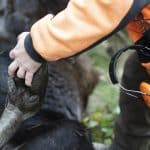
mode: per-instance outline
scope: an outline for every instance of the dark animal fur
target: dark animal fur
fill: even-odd
[[[40,111],[33,117],[29,119],[24,121],[17,132],[14,136],[3,148],[3,150],[9,150],[17,148],[22,150],[25,149],[35,149],[40,150],[44,149],[61,150],[79,150],[84,149],[89,150],[93,150],[92,146],[88,132],[79,122],[79,121],[86,106],[88,97],[95,85],[97,81],[98,77],[96,72],[91,69],[91,66],[85,65],[85,57],[83,58],[78,58],[73,61],[67,60],[60,60],[62,61],[48,63],[48,69],[49,73],[48,78],[48,86],[46,91],[45,100],[42,106]],[[29,1],[23,0],[7,0],[7,4],[5,10],[5,14],[4,18],[5,22],[5,29],[7,34],[6,39],[4,45],[0,44],[0,48],[7,49],[13,48],[16,42],[16,36],[20,33],[24,31],[29,30],[31,26],[34,22],[48,13],[57,14],[61,10],[65,8],[69,0],[33,0]],[[1,40],[5,39],[3,35],[0,39]],[[45,87],[41,86],[41,90]]]

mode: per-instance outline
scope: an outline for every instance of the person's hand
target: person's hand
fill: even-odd
[[[11,59],[13,59],[13,62],[9,65],[8,69],[8,73],[10,76],[14,76],[16,74],[17,77],[23,79],[25,79],[25,83],[27,86],[31,86],[33,76],[36,71],[40,68],[41,64],[41,63],[34,61],[28,54],[25,49],[24,45],[24,41],[25,37],[30,33],[27,32],[25,32],[21,34],[18,37],[18,41],[16,47],[10,51],[10,55],[9,53]]]

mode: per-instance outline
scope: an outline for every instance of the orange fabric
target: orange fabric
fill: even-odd
[[[150,63],[143,63],[141,64],[145,69],[150,71]]]
[[[139,87],[141,92],[148,94],[150,94],[150,84],[146,83],[147,82],[143,82],[139,85],[141,86]],[[143,98],[147,106],[150,108],[150,96],[148,95],[143,95]]]
[[[48,60],[52,61],[56,60],[73,55],[81,51],[94,43],[98,40],[104,37],[113,31],[117,27],[129,10],[133,4],[133,0],[125,0],[123,3],[122,0],[70,0],[70,1],[66,9],[57,15],[51,20],[49,14],[34,24],[31,29],[31,35],[33,42],[33,46],[42,57]]]
[[[150,84],[145,82],[141,82],[140,84],[140,88],[139,86],[141,92],[148,94],[150,94]],[[143,98],[147,106],[150,108],[150,96],[148,95],[143,95]],[[142,63],[141,65],[145,68],[148,74],[150,75],[150,63]]]
[[[133,41],[137,41],[142,35],[144,31],[143,32],[143,27],[147,25],[145,24],[150,24],[150,20],[147,19],[150,19],[150,5],[147,6],[147,7],[142,10],[141,15],[142,15],[141,17],[143,18],[138,17],[140,18],[137,17],[135,20],[131,21],[127,27],[130,35],[132,37]],[[145,21],[141,21],[141,19],[145,19]]]
[[[142,67],[144,67],[149,75],[150,75],[150,63],[149,62],[147,63],[141,63]]]
[[[150,19],[150,5],[147,6],[147,7],[142,10],[142,13],[144,17],[144,19]],[[150,20],[148,20],[146,21],[150,23]]]
[[[128,24],[127,28],[130,36],[133,40],[135,43],[139,38],[140,40],[140,38],[142,35],[142,31],[140,27],[136,22],[133,21],[129,24]]]

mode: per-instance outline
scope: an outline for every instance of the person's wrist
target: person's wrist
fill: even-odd
[[[35,61],[39,63],[43,63],[41,62],[45,61],[36,51],[33,45],[31,36],[32,35],[28,34],[25,39],[24,41],[24,45],[27,52],[30,57]]]

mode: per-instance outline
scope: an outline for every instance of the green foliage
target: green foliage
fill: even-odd
[[[94,113],[89,116],[84,118],[83,122],[91,129],[92,133],[93,141],[98,142],[104,143],[106,144],[110,144],[113,137],[114,136],[113,133],[114,119],[115,121],[116,114],[111,114],[103,113],[99,111],[98,111]]]
[[[92,132],[93,141],[102,143],[109,144],[111,143],[113,136],[114,138],[113,130],[117,114],[119,113],[118,102],[119,89],[118,86],[115,86],[110,82],[108,74],[108,70],[110,59],[110,57],[105,50],[101,50],[101,47],[97,47],[97,48],[89,53],[89,55],[96,70],[98,70],[100,74],[100,79],[98,84],[90,98],[89,105],[87,111],[89,115],[83,119],[83,121]]]
[[[110,144],[114,135],[113,131],[116,118],[119,113],[118,98],[119,100],[119,89],[118,85],[112,85],[109,78],[108,73],[109,63],[112,55],[119,49],[131,44],[132,42],[129,37],[127,32],[124,29],[123,33],[122,31],[116,34],[89,52],[88,54],[90,57],[94,67],[100,73],[99,82],[96,87],[90,98],[89,103],[87,110],[87,117],[84,118],[83,122],[92,130],[93,140],[96,142],[101,142],[106,144]],[[127,55],[122,57],[119,62],[117,68],[118,74],[116,75],[120,78],[122,70],[123,67],[122,67],[125,60],[128,56],[128,53]]]

